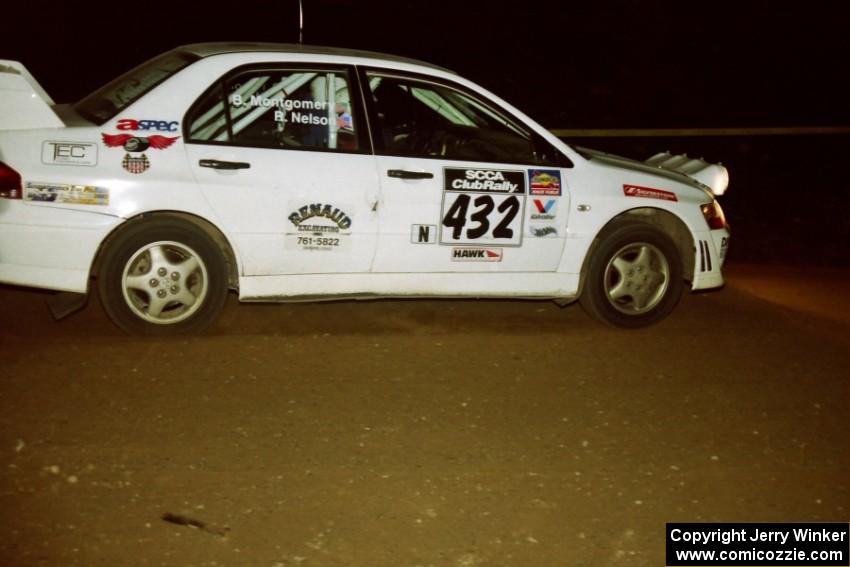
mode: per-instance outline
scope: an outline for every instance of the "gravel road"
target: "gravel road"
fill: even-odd
[[[218,325],[208,335],[177,339],[132,339],[113,328],[95,301],[70,319],[52,322],[39,292],[0,287],[0,564],[5,566],[74,565],[261,566],[552,566],[663,565],[665,522],[846,521],[850,518],[850,369],[849,272],[819,279],[810,273],[733,266],[726,290],[685,296],[677,311],[660,325],[633,333],[610,329],[591,321],[578,307],[526,301],[387,301],[243,306],[231,298]],[[836,309],[822,299],[835,292]],[[805,292],[819,301],[799,301]]]

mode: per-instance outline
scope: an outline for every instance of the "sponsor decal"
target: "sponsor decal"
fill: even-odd
[[[121,164],[124,169],[130,173],[135,174],[141,174],[148,170],[150,166],[149,160],[145,154],[141,154],[140,156],[131,156],[130,154],[126,154],[122,160]]]
[[[721,241],[721,245],[719,253],[719,260],[723,261],[728,251],[729,247],[729,237],[724,236]]]
[[[313,225],[304,225],[305,221],[318,218],[330,219],[336,226],[330,227],[334,233],[349,228],[352,223],[351,219],[346,213],[330,204],[315,203],[302,206],[288,216],[291,223],[297,227],[299,231],[313,231]]]
[[[530,216],[530,220],[535,221],[554,221],[557,215],[557,199],[532,199],[532,207]]]
[[[526,197],[526,179],[523,171],[470,168],[444,168],[444,190],[441,210],[440,243],[452,245],[463,244],[505,246],[521,246],[523,215]]]
[[[122,147],[127,152],[122,160],[122,167],[127,171],[134,174],[141,174],[149,169],[150,163],[146,155],[142,153],[138,157],[130,154],[143,152],[150,148],[159,150],[163,150],[173,145],[179,136],[172,137],[159,135],[154,135],[146,137],[136,136],[129,134],[110,134],[102,133],[102,138],[104,145],[109,148]]]
[[[286,233],[286,248],[294,250],[319,250],[326,251],[346,249],[350,244],[349,240],[351,232],[352,220],[341,208],[329,204],[319,203],[314,203],[305,205],[295,204],[293,212],[287,217],[296,231]]]
[[[418,244],[432,244],[437,242],[437,225],[411,225],[411,243]]]
[[[530,227],[530,232],[532,236],[538,237],[558,237],[557,228],[550,226],[540,228],[536,227]]]
[[[623,191],[625,196],[657,199],[677,202],[677,196],[673,193],[668,191],[657,189],[625,184],[623,187]]]
[[[445,183],[444,187],[446,191],[463,191],[508,193],[525,194],[524,176],[522,172],[501,170],[445,168]]]
[[[501,262],[503,255],[502,249],[498,248],[452,248],[451,260],[455,262]]]
[[[544,201],[539,199],[533,199],[534,203],[538,213],[543,214],[551,212],[556,202],[555,199],[548,199],[544,205]]]
[[[531,195],[554,196],[561,196],[561,172],[558,170],[533,169],[535,170],[528,170],[530,193]]]
[[[122,134],[112,135],[104,133],[102,137],[104,143],[108,148],[122,147],[128,152],[142,152],[150,148],[155,149],[165,149],[173,145],[179,136],[173,137],[154,135],[146,137],[133,136],[129,134]]]
[[[98,150],[96,143],[86,142],[44,141],[42,145],[42,155],[41,159],[43,164],[52,165],[63,165],[94,166],[97,164]]]
[[[44,202],[85,205],[109,205],[109,189],[94,186],[50,183],[41,183],[27,182],[24,192],[24,200],[34,202]]]
[[[161,132],[174,132],[178,131],[179,121],[149,120],[119,119],[116,126],[117,130],[128,131],[149,131],[153,130]]]

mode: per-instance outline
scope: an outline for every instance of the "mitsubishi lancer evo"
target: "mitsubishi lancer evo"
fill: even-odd
[[[449,297],[578,300],[589,314],[610,325],[631,328],[657,323],[673,310],[685,288],[700,290],[719,287],[730,234],[717,197],[728,187],[728,174],[724,166],[662,152],[642,163],[566,144],[509,103],[451,71],[418,61],[377,53],[299,45],[211,43],[182,46],[140,65],[74,104],[56,104],[20,62],[0,60],[0,282],[64,292],[83,299],[96,289],[106,313],[118,327],[131,334],[155,335],[199,332],[215,321],[231,289],[244,301],[291,301],[388,297]]]

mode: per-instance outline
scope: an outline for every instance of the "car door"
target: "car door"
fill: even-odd
[[[196,179],[242,261],[242,274],[249,276],[318,273],[368,272],[375,252],[377,225],[375,206],[378,183],[374,160],[361,124],[362,110],[349,94],[356,80],[351,69],[340,67],[271,64],[238,68],[215,83],[190,110],[185,121],[187,153]]]
[[[381,190],[378,221],[379,239],[372,272],[537,272],[557,270],[564,248],[569,195],[566,186],[567,158],[557,153],[540,138],[481,96],[459,86],[431,78],[378,70],[365,70],[362,77],[371,119]]]

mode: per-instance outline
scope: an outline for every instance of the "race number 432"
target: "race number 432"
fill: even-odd
[[[504,170],[445,168],[440,240],[442,244],[460,244],[514,246],[521,246],[523,214],[526,193],[524,172]]]

